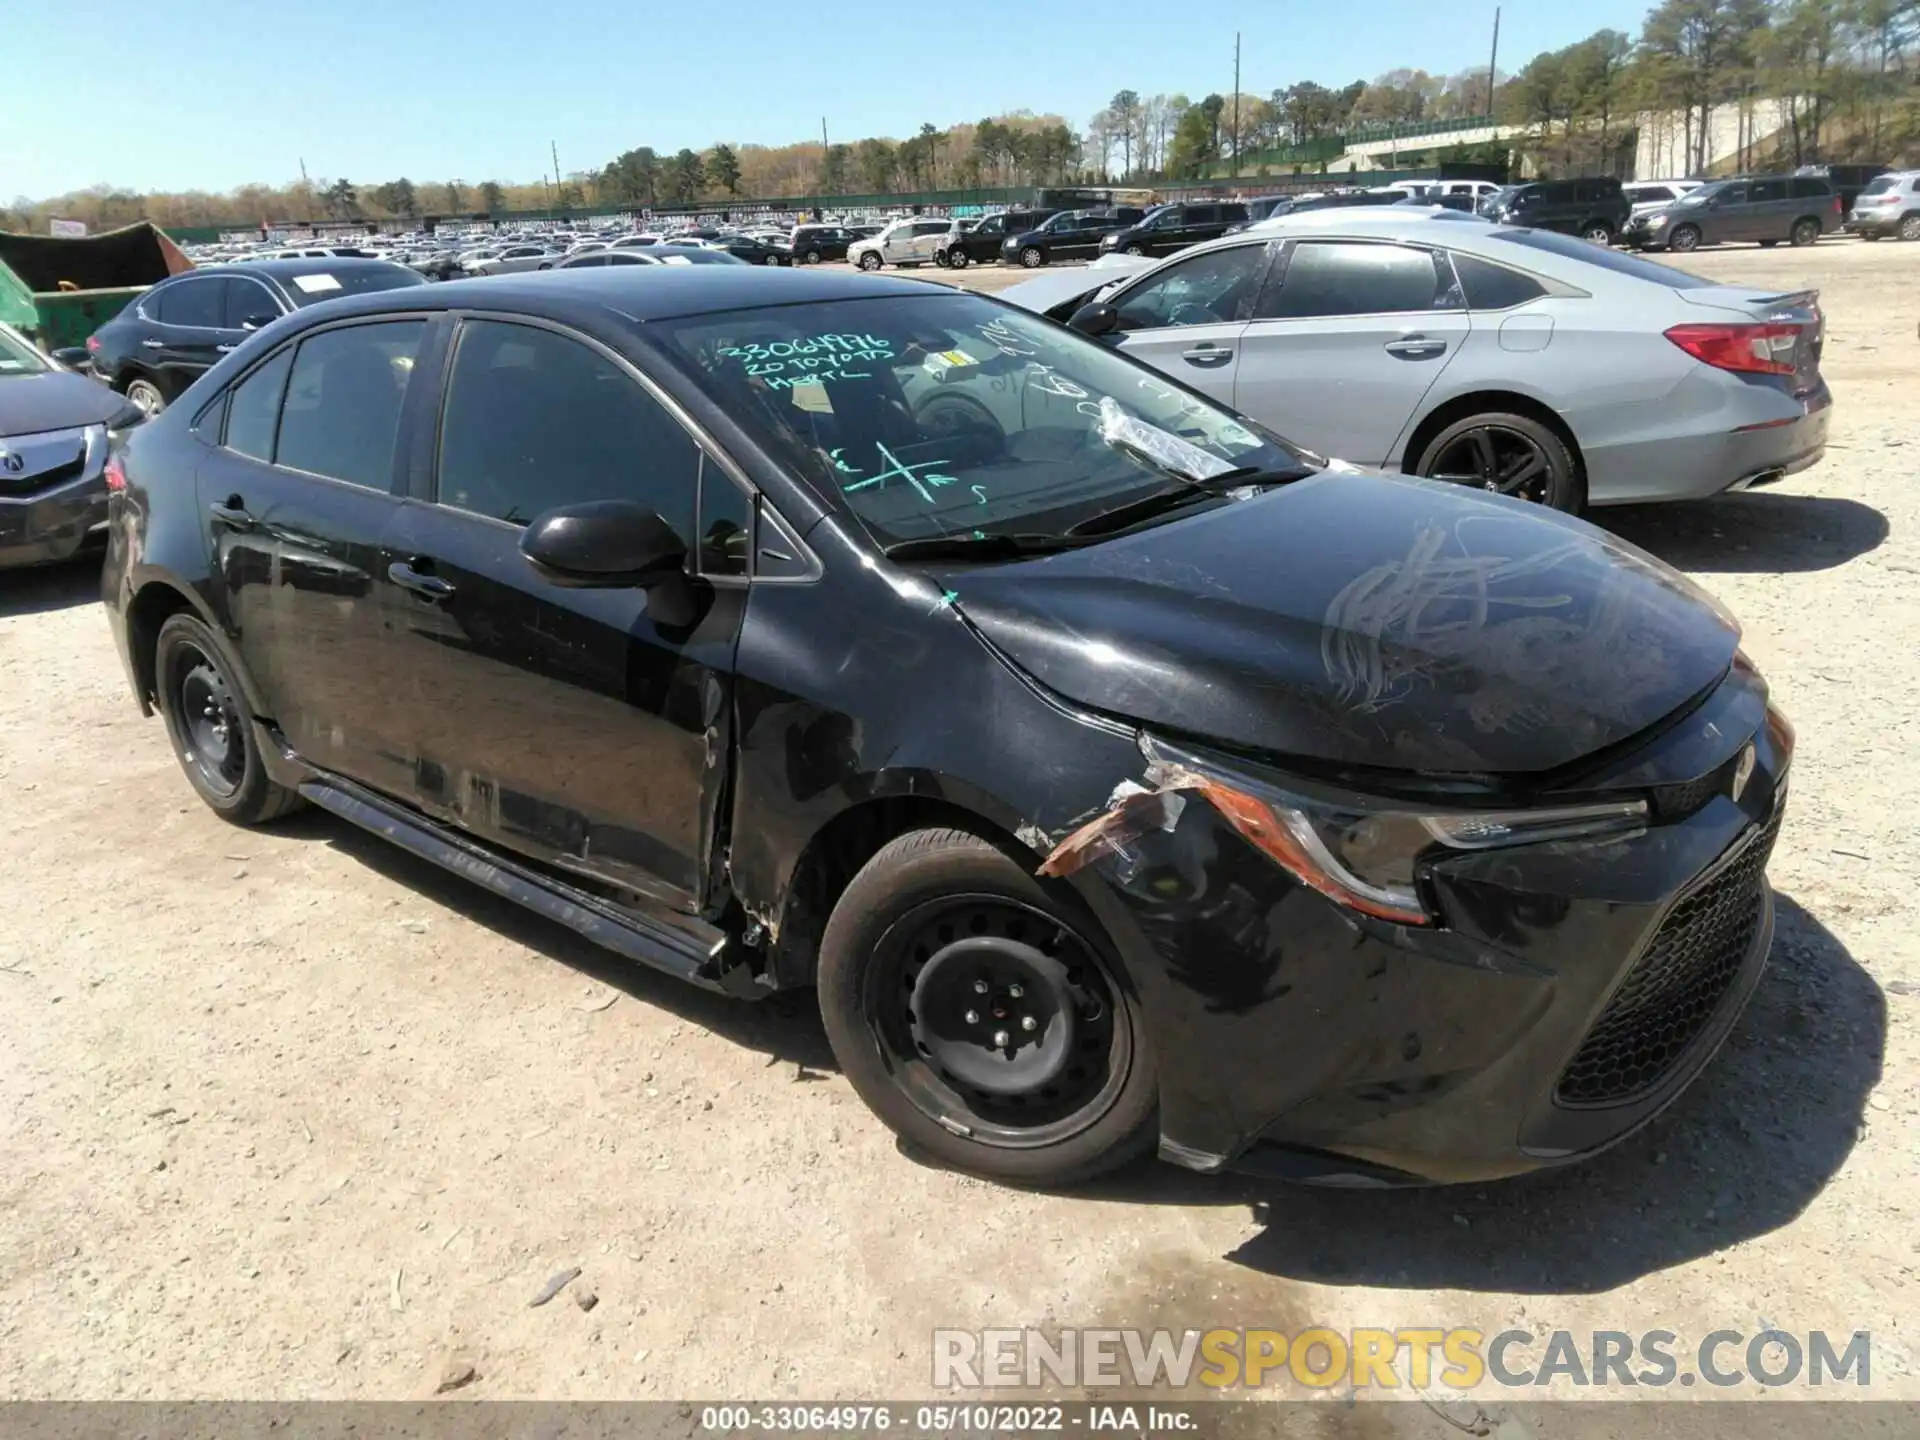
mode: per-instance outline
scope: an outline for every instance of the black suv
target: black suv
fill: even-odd
[[[1002,243],[1000,257],[1005,264],[1017,263],[1027,268],[1034,268],[1056,260],[1088,259],[1100,253],[1104,237],[1134,224],[1144,213],[1137,208],[1104,211],[1081,210],[1058,213],[1037,227],[1024,233],[1010,233]]]
[[[1825,177],[1770,175],[1733,178],[1702,185],[1664,206],[1635,216],[1621,237],[1632,248],[1686,252],[1704,245],[1748,240],[1769,248],[1785,240],[1796,246],[1810,245],[1841,224],[1841,200],[1831,181]]]
[[[1004,242],[1010,237],[1036,229],[1059,212],[1049,209],[1022,209],[986,216],[970,229],[961,230],[957,225],[942,242],[935,254],[936,263],[962,269],[973,263],[983,263],[1001,258]]]
[[[1104,237],[1099,245],[1102,253],[1118,252],[1134,255],[1161,256],[1200,242],[1220,237],[1232,226],[1249,219],[1249,208],[1246,202],[1194,202],[1163,205],[1146,214],[1139,222]]]
[[[918,1155],[1022,1184],[1068,1184],[1152,1151],[1209,1173],[1232,1165],[1346,1185],[1482,1180],[1579,1158],[1640,1127],[1710,1062],[1762,976],[1775,916],[1764,869],[1780,824],[1793,740],[1727,615],[1684,576],[1573,517],[1462,485],[1337,470],[1101,342],[985,296],[914,280],[717,264],[502,276],[336,301],[260,332],[111,456],[103,608],[137,702],[210,810],[246,826],[313,804],[335,822],[290,832],[288,844],[355,824],[633,960],[742,1000],[809,990],[846,1081]],[[481,1006],[481,974],[446,999]]]
[[[1480,213],[1505,223],[1574,234],[1598,244],[1609,244],[1625,230],[1633,208],[1617,177],[1592,177],[1579,179],[1533,182],[1516,185],[1489,196]]]
[[[845,259],[849,247],[858,236],[850,228],[832,224],[811,223],[795,226],[788,241],[793,264],[814,264]]]
[[[342,296],[426,284],[425,276],[405,266],[384,260],[307,258],[256,262],[186,272],[149,288],[86,341],[93,372],[149,415],[158,414],[196,379],[253,332],[294,309]]]

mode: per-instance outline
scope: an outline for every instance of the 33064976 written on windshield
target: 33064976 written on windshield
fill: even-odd
[[[1108,443],[1114,407],[1173,438],[1219,461],[1186,469],[1250,468],[1307,474],[1317,463],[1276,436],[1186,391],[1094,341],[1032,316],[972,296],[931,294],[774,307],[671,321],[662,327],[716,397],[769,448],[825,493],[839,495],[880,544],[943,535],[1056,532],[1129,496],[1168,486],[1169,470],[1130,448]]]

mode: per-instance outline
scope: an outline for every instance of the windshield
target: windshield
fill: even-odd
[[[1716,196],[1724,192],[1727,187],[1723,184],[1717,185],[1702,185],[1677,197],[1673,204],[1680,206],[1696,206],[1703,205]]]
[[[346,294],[362,294],[426,284],[425,277],[403,266],[387,262],[376,264],[344,266],[336,270],[312,272],[285,277],[285,286],[298,305],[305,306]]]
[[[709,393],[825,496],[840,498],[881,546],[929,537],[1058,534],[1080,519],[1179,482],[1165,465],[1103,439],[1102,400],[1169,436],[1162,453],[1188,456],[1178,468],[1193,480],[1240,466],[1293,478],[1316,470],[1320,462],[1105,347],[1049,322],[974,295],[956,293],[855,299],[690,317],[647,327],[666,331]]]
[[[0,328],[0,376],[5,376],[42,373],[52,368],[33,347],[3,328]]]

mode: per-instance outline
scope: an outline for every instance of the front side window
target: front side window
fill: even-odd
[[[1316,467],[1301,452],[1108,348],[1040,318],[970,294],[927,294],[771,307],[654,323],[708,393],[816,491],[843,504],[879,543],[954,535],[1055,533],[1075,520],[1172,484],[1167,465],[1208,476],[1242,466],[1302,475]],[[1161,450],[1180,459],[1155,463],[1135,443],[1140,423],[1162,432]]]
[[[0,375],[24,375],[44,373],[52,368],[40,355],[34,347],[14,338],[13,334],[0,328]]]
[[[222,278],[207,277],[182,281],[167,287],[160,293],[157,320],[170,325],[195,328],[216,329],[222,326],[225,305],[226,283]]]
[[[1395,244],[1379,244],[1305,241],[1297,244],[1290,257],[1277,295],[1262,301],[1263,318],[1304,318],[1370,315],[1434,309],[1449,286],[1442,285],[1433,253]]]
[[[575,339],[548,330],[506,322],[473,321],[462,328],[448,384],[440,446],[437,497],[439,503],[519,526],[559,506],[598,500],[631,499],[660,514],[692,548],[699,449],[684,427],[622,368],[599,351]]]
[[[1195,255],[1156,272],[1152,278],[1116,298],[1123,329],[1143,329],[1224,323],[1250,318],[1268,254],[1264,243],[1235,246]]]
[[[390,488],[403,399],[426,326],[425,321],[409,320],[358,325],[320,332],[302,341],[295,354],[280,418],[273,463],[381,491]]]
[[[261,326],[281,314],[281,307],[265,287],[252,279],[239,277],[227,277],[223,313],[223,327],[229,329],[242,329],[249,325]]]

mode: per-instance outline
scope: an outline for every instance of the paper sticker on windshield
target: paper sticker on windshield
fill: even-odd
[[[332,274],[318,273],[292,277],[293,284],[304,293],[315,294],[341,290],[343,285]]]
[[[1099,432],[1103,441],[1112,447],[1135,455],[1158,467],[1195,480],[1205,480],[1237,468],[1232,463],[1203,449],[1180,436],[1131,416],[1110,396],[1099,401]]]
[[[930,353],[923,362],[923,368],[930,374],[937,376],[943,375],[949,371],[979,363],[971,356],[960,350]]]

